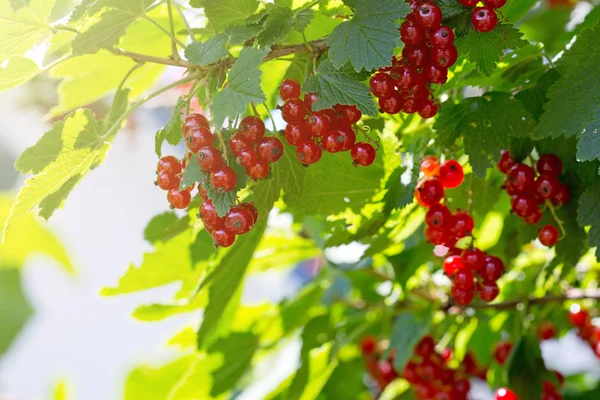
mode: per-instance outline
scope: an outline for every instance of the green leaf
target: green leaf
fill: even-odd
[[[589,247],[596,247],[596,258],[600,260],[600,185],[596,185],[586,190],[580,197],[579,202],[577,221],[582,228],[590,225],[588,236]]]
[[[388,215],[394,210],[397,209],[401,210],[414,201],[414,194],[419,175],[420,165],[415,164],[409,173],[408,179],[406,179],[407,167],[400,167],[394,170],[387,180],[385,187],[387,191],[384,197],[384,213]]]
[[[15,10],[11,5],[9,0],[0,0],[0,64],[11,56],[23,54],[41,42],[52,33],[52,29],[48,22],[55,0],[31,0],[23,3],[22,6]]]
[[[463,136],[465,152],[469,155],[469,161],[477,177],[485,178],[487,169],[499,160],[501,150],[508,149],[511,137],[522,137],[530,132],[533,127],[533,121],[530,114],[525,110],[521,102],[511,97],[508,93],[489,92],[480,97],[468,98],[457,104],[444,104],[434,125],[440,143],[445,146],[452,146],[459,137]]]
[[[223,365],[213,371],[213,385],[210,392],[211,396],[217,396],[232,389],[246,371],[251,365],[252,358],[258,347],[258,337],[250,332],[233,332],[228,336],[217,340],[208,348],[208,352],[212,354],[222,354]]]
[[[404,312],[396,317],[393,324],[390,340],[390,348],[395,350],[396,354],[394,358],[394,367],[396,371],[402,371],[412,356],[416,345],[430,330],[431,322],[429,315],[422,315],[420,319],[412,313],[408,312]]]
[[[213,242],[212,237],[206,230],[201,230],[203,231],[198,232],[194,241],[190,246],[190,255],[193,267],[194,266],[201,261],[207,260],[211,256],[216,253],[215,246]]]
[[[519,398],[528,399],[535,399],[539,398],[542,392],[542,386],[543,378],[549,374],[544,364],[538,340],[530,336],[523,336],[514,347],[508,362],[507,376],[508,378],[508,387],[516,393]]]
[[[162,366],[151,366],[145,365],[136,367],[128,376],[125,384],[124,397],[125,400],[137,400],[141,399],[148,400],[163,400],[168,399],[173,389],[184,377],[196,360],[196,355],[188,355]]]
[[[64,121],[57,122],[50,131],[45,134],[38,143],[25,151],[16,163],[16,168],[24,172],[32,172],[37,175],[27,180],[24,187],[19,192],[17,199],[5,224],[4,235],[8,232],[11,225],[38,205],[42,208],[44,218],[49,218],[55,209],[59,207],[78,180],[102,162],[110,146],[103,137],[98,135],[98,125],[93,114],[90,110],[77,110],[67,116]]]
[[[214,117],[214,124],[217,129],[221,127],[227,117],[234,118],[238,115],[244,113],[251,102],[258,103],[264,102],[266,99],[261,87],[261,72],[258,68],[269,49],[265,48],[260,49],[254,48],[244,48],[241,52],[239,57],[232,67],[229,73],[227,86],[215,96],[211,107]]]
[[[207,174],[203,172],[194,156],[187,163],[186,167],[181,176],[180,190],[186,189],[196,183],[202,182],[208,178]]]
[[[0,91],[23,84],[36,76],[40,71],[36,63],[30,59],[19,56],[14,56],[9,59],[5,67],[0,67]]]
[[[564,263],[570,266],[575,267],[585,253],[593,246],[594,237],[591,231],[588,239],[585,230],[578,223],[579,218],[576,201],[572,201],[571,203],[556,210],[558,218],[562,221],[566,234],[557,243],[555,247],[557,259],[563,260]],[[550,222],[555,225],[555,221]],[[589,247],[588,240],[590,241]]]
[[[209,184],[206,181],[203,185],[207,192],[208,197],[211,201],[215,207],[216,212],[220,217],[224,217],[229,211],[236,203],[237,198],[236,193],[236,189],[231,191],[222,193],[216,190]]]
[[[295,12],[294,29],[302,33],[308,26],[312,20],[315,12],[311,9],[301,9]]]
[[[223,314],[234,294],[241,284],[250,261],[257,247],[266,227],[266,218],[262,218],[248,234],[238,237],[235,244],[224,257],[211,276],[211,282],[208,290],[209,302],[204,312],[203,319],[198,332],[197,344],[199,349],[204,347],[206,337],[212,333],[216,328]]]
[[[162,146],[165,140],[172,145],[178,145],[182,138],[181,128],[182,122],[182,110],[186,103],[185,97],[180,97],[177,102],[169,119],[164,127],[156,133],[155,140],[155,151],[158,157],[162,157]]]
[[[232,44],[241,44],[257,36],[262,30],[263,26],[259,24],[254,24],[252,25],[243,25],[231,26],[227,28],[224,32],[229,38],[229,42]]]
[[[257,36],[258,43],[263,46],[271,45],[282,41],[292,30],[296,21],[295,14],[289,7],[276,7],[269,8],[269,14],[265,22],[264,28]]]
[[[399,40],[397,20],[405,17],[411,10],[407,3],[394,0],[357,0],[354,15],[351,20],[344,22],[337,26],[329,36],[327,40],[329,47],[329,57],[333,65],[338,69],[350,61],[356,71],[366,70],[370,71],[381,67],[390,65],[394,50]]]
[[[206,66],[214,63],[229,55],[226,46],[228,40],[228,36],[224,34],[219,34],[203,42],[196,41],[189,44],[185,50],[185,56],[190,63],[202,66]]]
[[[143,17],[149,6],[151,6],[154,0],[129,0],[125,1],[115,0],[100,0],[93,8],[108,7],[108,10],[101,13],[97,22],[93,24],[84,32],[77,35],[72,44],[73,54],[77,55],[90,54],[95,53],[101,49],[107,49],[116,45],[132,23],[139,18]]]
[[[209,0],[190,0],[191,7],[203,7],[209,23],[217,32],[221,32],[227,27],[235,25],[240,25],[257,10],[259,4],[259,0],[221,0],[217,1]]]
[[[600,40],[600,24],[593,30],[584,30],[570,49],[561,58],[559,69],[562,77],[549,89],[547,96],[549,100],[544,107],[545,111],[540,120],[535,133],[537,138],[551,137],[556,138],[562,136],[568,137],[575,136],[579,138],[577,149],[577,158],[581,161],[600,159],[600,142],[597,137],[600,129],[600,95],[595,78],[600,72],[600,53],[597,48]]]
[[[144,239],[153,244],[156,242],[164,242],[174,237],[188,229],[189,229],[190,221],[189,217],[180,218],[173,212],[164,212],[166,213],[159,214],[152,218],[144,230]]]
[[[2,323],[0,326],[0,355],[4,354],[10,347],[11,344],[17,336],[28,320],[33,314],[33,310],[23,291],[20,272],[15,269],[0,269],[0,319]]]
[[[334,67],[328,58],[320,64],[316,74],[307,78],[303,86],[303,90],[307,92],[315,92],[319,93],[319,98],[317,102],[313,107],[317,110],[328,108],[336,104],[345,104],[356,105],[364,115],[377,115],[377,109],[373,100],[369,92],[369,87],[364,83],[365,77],[353,71],[351,66],[347,65],[340,69]]]
[[[483,33],[473,30],[464,38],[457,38],[456,42],[456,46],[460,54],[466,56],[470,61],[476,65],[478,70],[484,75],[489,76],[493,73],[505,50],[509,49],[514,50],[525,46],[529,43],[522,39],[522,34],[510,24],[499,24],[490,32]]]

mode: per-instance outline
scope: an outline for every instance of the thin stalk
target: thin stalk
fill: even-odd
[[[178,12],[185,26],[188,33],[188,35],[192,41],[195,41],[195,36],[191,27],[185,16],[183,11],[179,5],[175,3],[173,3],[173,5]]]
[[[273,127],[273,131],[274,133],[278,132],[275,122],[270,110],[266,103],[262,103],[265,109],[268,116],[271,121]]]
[[[546,205],[550,211],[554,220],[558,224],[561,231],[561,239],[565,237],[566,235],[566,231],[564,227],[564,222],[560,219],[556,213],[556,211],[551,201],[550,200],[546,200]]]
[[[175,38],[174,22],[173,17],[171,0],[167,0],[167,5],[169,21],[170,31],[172,38]],[[171,42],[171,46],[172,56],[174,60],[179,61],[181,58],[178,52],[177,45],[177,44],[174,39]]]
[[[163,27],[157,22],[148,16],[144,15],[143,19],[145,19],[154,25],[162,31],[168,36],[170,37],[172,41],[173,41],[182,48],[186,48],[186,45],[178,39],[177,39],[175,35],[170,33],[170,32]]]

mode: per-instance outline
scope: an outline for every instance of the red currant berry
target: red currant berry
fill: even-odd
[[[552,199],[553,204],[558,205],[564,205],[568,203],[571,197],[571,192],[569,186],[565,184],[561,184],[558,189],[557,191]]]
[[[162,172],[157,175],[156,185],[162,189],[167,191],[176,189],[179,187],[181,179],[177,176],[164,172]]]
[[[393,80],[396,87],[401,90],[410,88],[416,85],[423,79],[416,68],[412,66],[408,65],[401,65],[396,67],[395,67],[390,71],[390,75]]]
[[[322,139],[321,143],[323,150],[324,150],[330,153],[336,153],[342,150],[343,145],[343,141],[342,134],[336,129],[329,132],[325,134],[325,135]]]
[[[537,211],[524,217],[523,218],[526,223],[530,225],[534,225],[540,222],[543,216],[541,211],[537,209]]]
[[[342,143],[341,151],[350,151],[356,142],[356,135],[354,131],[351,127],[347,126],[347,127],[342,126],[337,129],[337,131],[340,135],[338,136],[337,140],[341,141]]]
[[[430,57],[429,49],[423,45],[418,46],[405,46],[402,51],[402,57],[407,60],[409,64],[415,67],[420,68],[425,67],[429,63]]]
[[[314,104],[315,103],[318,101],[318,95],[315,93],[311,93],[306,93],[304,97],[304,102],[308,111],[311,111]]]
[[[402,42],[408,45],[419,45],[425,41],[425,33],[423,29],[418,26],[415,22],[406,20],[401,26],[400,31],[400,35]]]
[[[508,151],[505,150],[501,152],[501,156],[500,160],[497,165],[499,171],[503,173],[503,174],[507,174],[510,170],[510,169],[516,165],[516,163],[513,159],[511,155]]]
[[[224,218],[220,217],[219,216],[213,204],[210,200],[206,200],[200,205],[199,212],[199,216],[205,224],[212,226],[221,226],[224,222]]]
[[[361,111],[354,105],[339,104],[335,106],[335,110],[341,117],[342,122],[351,125],[357,123],[361,119],[362,115]]]
[[[572,304],[569,309],[569,318],[572,324],[576,327],[580,328],[584,328],[590,325],[590,318],[589,314],[586,310],[582,309],[579,304]]]
[[[252,225],[254,225],[258,220],[258,211],[254,205],[253,203],[242,203],[238,206],[247,209],[250,213],[252,217]]]
[[[224,165],[212,171],[210,175],[210,182],[214,189],[220,192],[228,192],[234,189],[237,183],[237,176],[234,170],[226,165]]]
[[[541,340],[548,340],[554,338],[556,335],[556,330],[553,324],[548,322],[543,322],[540,326],[539,336]]]
[[[454,45],[455,36],[453,30],[446,26],[442,26],[435,30],[431,36],[430,40],[430,44],[432,47],[441,48],[449,47]]]
[[[507,0],[482,0],[485,5],[492,8],[497,9],[502,7],[507,4]]]
[[[319,161],[322,155],[322,151],[320,147],[315,143],[309,140],[304,140],[298,143],[296,151],[296,155],[299,161],[306,165],[314,164]]]
[[[536,193],[539,198],[546,199],[550,199],[554,197],[559,190],[561,184],[557,177],[552,175],[546,174],[541,174],[535,181],[534,188]]]
[[[450,230],[458,239],[471,235],[474,228],[474,222],[472,217],[466,213],[462,212],[457,212],[459,213],[454,214],[451,220],[450,225]]]
[[[226,216],[224,225],[227,230],[237,235],[242,235],[250,231],[254,222],[253,217],[250,211],[244,207],[236,206],[231,208],[231,209]]]
[[[267,177],[270,171],[269,166],[267,161],[259,158],[255,163],[246,167],[246,171],[249,177],[255,180],[263,179]]]
[[[424,79],[428,82],[436,84],[443,84],[447,82],[448,76],[448,68],[442,68],[432,64],[427,66],[423,67],[423,71],[422,75]]]
[[[394,82],[391,76],[386,73],[379,72],[371,77],[370,82],[370,87],[372,92],[375,97],[380,98],[387,98],[393,95],[394,91]]]
[[[504,273],[504,264],[500,258],[493,256],[486,256],[484,265],[480,272],[481,277],[486,281],[496,282]]]
[[[202,170],[206,172],[210,172],[217,169],[223,165],[223,161],[221,152],[213,146],[203,147],[197,151],[197,161]]]
[[[250,148],[246,149],[241,150],[238,155],[236,158],[236,162],[240,165],[246,168],[248,168],[254,165],[258,162],[258,156],[256,152],[255,152],[253,148]]]
[[[452,219],[452,215],[449,209],[444,205],[439,204],[435,204],[430,207],[426,214],[425,219],[426,224],[432,228],[438,230],[443,230],[449,227]]]
[[[284,136],[287,143],[295,147],[299,141],[308,139],[308,132],[305,127],[304,123],[296,124],[292,123],[287,125],[284,132]]]
[[[424,157],[421,163],[420,167],[420,171],[427,177],[433,177],[438,175],[439,169],[439,165],[437,157],[431,155],[427,155],[429,156]]]
[[[228,143],[229,147],[233,154],[237,157],[240,151],[244,149],[251,149],[253,144],[249,142],[247,138],[239,133],[236,133],[230,137]]]
[[[494,352],[494,357],[497,363],[501,365],[505,364],[512,351],[513,347],[512,343],[506,340],[502,340],[495,345]]]
[[[422,338],[415,348],[415,354],[425,358],[429,358],[434,352],[435,348],[435,342],[432,337],[427,335]]]
[[[460,256],[456,255],[455,255],[448,257],[444,260],[443,265],[443,269],[445,273],[449,276],[451,276],[459,270],[464,268],[464,265],[462,260]]]
[[[510,169],[508,173],[508,181],[512,188],[518,192],[523,192],[532,187],[534,183],[535,177],[535,173],[533,169],[529,166],[521,163],[517,164]]]
[[[234,243],[236,235],[223,227],[221,227],[216,229],[212,232],[212,236],[215,246],[225,248],[230,247]]]
[[[489,7],[478,7],[473,11],[472,18],[472,23],[475,29],[480,32],[488,32],[493,30],[496,26],[498,22],[498,17],[494,9]]]
[[[438,204],[444,196],[445,191],[443,186],[439,180],[434,178],[422,181],[417,185],[416,192],[419,192],[418,198],[420,201],[420,203],[425,205],[425,207],[430,207],[435,204]]]
[[[394,90],[392,94],[388,97],[383,98],[383,97],[379,98],[378,104],[382,112],[392,115],[397,114],[402,110],[403,99],[399,92]]]
[[[454,285],[456,289],[463,290],[472,290],[474,286],[474,274],[470,270],[465,268],[460,268],[456,273],[454,280]],[[456,256],[457,257],[460,261],[460,256]]]
[[[530,215],[535,214],[539,212],[538,204],[538,200],[532,195],[528,193],[521,193],[514,196],[512,200],[512,209],[514,213],[520,217],[525,218]]]
[[[438,67],[443,68],[449,68],[455,64],[458,58],[458,52],[454,44],[444,48],[433,47],[430,52],[432,64]]]
[[[472,247],[465,250],[461,256],[464,266],[469,269],[473,271],[479,271],[484,268],[486,256],[484,252],[474,247]]]
[[[259,117],[253,116],[246,116],[240,123],[239,130],[241,134],[247,138],[251,143],[255,143],[260,140],[264,136],[265,132],[265,126],[263,121]]]
[[[283,153],[283,145],[281,141],[277,138],[273,137],[265,137],[258,142],[256,147],[257,151],[259,157],[265,160],[269,163],[272,163],[277,161],[282,157]]]
[[[179,175],[182,171],[182,165],[180,161],[176,157],[172,156],[166,156],[161,158],[158,162],[157,167],[157,173],[161,173],[163,172],[172,175]]]
[[[518,396],[515,393],[508,389],[504,388],[499,388],[494,394],[494,400],[519,400]]]
[[[459,0],[459,1],[463,6],[468,7],[475,7],[479,2],[479,0]]]
[[[421,27],[425,29],[430,29],[439,27],[442,21],[442,13],[440,8],[436,5],[429,2],[427,2],[420,5],[415,11],[415,19],[417,24]]]
[[[187,137],[189,133],[192,129],[203,127],[207,129],[211,129],[208,120],[202,114],[195,113],[187,116],[184,121],[182,128],[183,137]]]
[[[538,235],[539,240],[544,246],[549,247],[553,247],[557,242],[559,238],[559,230],[555,226],[551,225],[545,225],[539,230]]]
[[[214,143],[215,139],[214,135],[210,131],[210,130],[204,127],[196,128],[190,130],[188,135],[186,138],[186,143],[188,148],[192,153],[196,153],[199,149],[206,146],[210,146]]]
[[[375,352],[377,345],[377,340],[373,337],[372,336],[368,336],[368,337],[363,338],[360,343],[361,350],[364,355],[371,355]]]
[[[373,146],[369,143],[364,142],[360,142],[355,144],[351,149],[351,156],[354,161],[355,165],[367,166],[371,165],[374,161],[376,157],[376,152]]]
[[[424,119],[428,119],[433,117],[438,113],[439,107],[438,103],[435,101],[431,99],[427,99],[421,104],[421,108],[422,109],[418,110],[418,114]]]
[[[282,117],[286,122],[291,123],[299,123],[303,121],[305,117],[307,109],[305,104],[302,100],[295,98],[286,100],[282,107]]]
[[[470,304],[473,300],[475,296],[475,294],[474,290],[464,290],[453,287],[451,292],[452,296],[457,304],[461,306],[466,306]]]
[[[442,230],[437,230],[429,226],[427,226],[424,231],[424,235],[428,242],[434,245],[442,245],[446,242],[447,238],[447,232]]]
[[[539,174],[547,174],[555,176],[559,176],[562,172],[563,166],[562,162],[559,157],[553,154],[546,154],[541,156],[537,163],[536,167]]]
[[[170,190],[167,195],[167,199],[171,206],[177,209],[184,209],[188,207],[191,201],[191,191],[187,190],[181,190],[174,189],[176,190]]]
[[[331,119],[327,114],[322,111],[317,111],[307,117],[305,125],[310,135],[314,137],[320,137],[324,135],[330,128],[331,124]]]
[[[500,291],[496,282],[487,282],[487,281],[483,283],[482,288],[480,294],[479,294],[482,300],[489,303],[496,299],[499,294]]]
[[[299,82],[294,79],[286,79],[280,84],[279,91],[280,97],[285,101],[291,98],[299,98],[301,93],[301,88]]]
[[[406,95],[402,100],[402,111],[405,113],[409,114],[413,114],[420,110],[422,107],[422,102],[425,100],[421,98],[408,97],[410,96]],[[407,93],[405,90],[403,93]]]

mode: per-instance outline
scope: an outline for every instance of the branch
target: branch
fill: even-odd
[[[118,48],[111,48],[107,50],[116,55],[127,57],[137,62],[149,62],[159,64],[175,66],[187,68],[205,70],[197,65],[195,65],[183,60],[175,60],[168,58],[159,57],[148,55],[136,53],[128,51]]]

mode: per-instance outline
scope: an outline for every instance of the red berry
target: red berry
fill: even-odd
[[[554,197],[559,190],[561,184],[557,177],[552,175],[546,174],[542,174],[536,179],[534,188],[537,196],[543,199],[550,199]]]
[[[458,212],[452,216],[449,227],[451,232],[459,239],[471,235],[474,228],[474,223],[473,219],[469,214],[462,212]]]
[[[571,197],[571,192],[569,186],[565,184],[561,184],[558,189],[554,196],[551,200],[552,200],[553,204],[558,205],[564,205],[568,203]]]
[[[350,151],[356,142],[356,135],[353,129],[349,126],[342,126],[337,129],[337,131],[340,135],[338,136],[337,140],[341,141],[342,143],[341,151]]]
[[[167,173],[171,175],[179,175],[182,171],[182,165],[180,161],[176,157],[172,156],[166,156],[161,158],[158,162],[157,167],[157,174],[162,172]]]
[[[487,281],[483,283],[482,289],[480,293],[480,296],[482,300],[489,303],[496,299],[496,298],[499,294],[499,289],[496,282],[487,282]]]
[[[483,268],[485,264],[485,260],[486,256],[484,252],[476,248],[472,247],[465,250],[461,256],[464,266],[469,269],[473,271],[479,271]]]
[[[180,177],[164,172],[158,174],[156,182],[157,186],[164,190],[173,190],[178,188],[181,180]]]
[[[304,102],[306,106],[307,110],[311,111],[312,109],[313,104],[317,102],[318,100],[318,95],[315,93],[311,93],[306,93],[304,97]]]
[[[373,337],[372,336],[368,336],[361,340],[360,344],[361,350],[364,355],[370,355],[374,353],[376,349],[377,344],[377,340]]]
[[[203,184],[199,182],[198,187],[198,193],[200,197],[204,200],[207,200],[208,198],[208,193]]]
[[[205,224],[212,226],[221,226],[224,222],[224,218],[220,217],[219,216],[213,204],[210,200],[206,200],[200,205],[199,212],[199,216]]]
[[[525,218],[531,215],[539,212],[538,204],[538,200],[532,195],[528,193],[520,193],[522,194],[515,195],[512,200],[512,209],[516,215]]]
[[[428,241],[429,242],[434,245],[441,245],[445,243],[447,239],[447,232],[442,230],[437,230],[429,226],[428,225],[425,229],[424,234],[425,237]]]
[[[324,135],[330,128],[331,124],[331,118],[327,114],[322,111],[317,111],[307,117],[305,125],[310,135],[314,137],[320,137]]]
[[[361,111],[354,105],[339,104],[335,106],[335,111],[341,116],[341,120],[346,123],[351,125],[357,123],[361,119],[362,115]]]
[[[562,172],[563,166],[562,162],[559,157],[553,154],[546,154],[541,156],[537,163],[537,170],[539,174],[547,174],[555,176],[559,176]]]
[[[253,217],[251,213],[248,209],[240,206],[236,206],[231,208],[231,209],[226,216],[224,225],[227,230],[237,235],[241,235],[246,233],[250,231],[254,222]]]
[[[442,13],[440,8],[436,5],[429,2],[427,2],[420,5],[415,11],[415,19],[417,24],[424,29],[428,29],[435,28],[439,27],[442,21]]]
[[[220,192],[228,192],[234,189],[237,183],[237,177],[235,171],[227,165],[224,165],[214,170],[213,170],[210,176],[210,182],[214,189]]]
[[[354,144],[350,151],[351,156],[355,164],[363,166],[367,166],[371,165],[374,161],[376,157],[376,152],[373,146],[369,143],[364,142],[361,142]]]
[[[437,157],[431,155],[427,155],[429,156],[424,157],[421,163],[420,170],[426,177],[433,177],[438,175],[439,169],[439,165]]]
[[[167,195],[167,199],[170,204],[175,208],[180,209],[184,209],[188,207],[191,201],[191,191],[187,190],[178,190],[170,190]]]
[[[382,112],[392,115],[397,114],[402,110],[403,99],[399,92],[394,90],[392,94],[388,97],[380,97],[378,103],[380,108]]]
[[[449,227],[452,219],[452,215],[449,209],[445,205],[439,204],[435,204],[430,207],[426,214],[425,219],[426,224],[432,228],[438,230],[443,230]]]
[[[547,247],[553,247],[557,242],[559,238],[559,229],[552,225],[545,225],[539,230],[538,234],[538,238],[543,245]]]
[[[464,180],[464,172],[462,166],[455,160],[449,160],[440,166],[439,179],[442,184],[445,188],[455,188],[459,186]]]
[[[474,274],[470,270],[465,268],[460,268],[456,273],[454,280],[454,285],[457,289],[464,290],[469,290],[473,289],[474,285]],[[460,260],[460,256],[456,256],[459,260]]]
[[[233,154],[237,157],[242,149],[251,149],[252,145],[246,137],[239,133],[236,133],[230,137],[228,143],[229,147]]]
[[[497,9],[503,7],[507,2],[507,0],[482,0],[485,5],[492,8]]]
[[[293,145],[291,146],[296,146],[299,141],[303,140],[308,139],[308,132],[305,127],[304,123],[296,124],[292,123],[287,125],[284,132],[284,136],[288,144]]]
[[[470,7],[475,7],[479,2],[479,0],[459,0],[459,1],[463,6]]]
[[[427,99],[422,103],[421,104],[421,109],[417,111],[421,117],[425,119],[428,119],[434,117],[437,113],[439,109],[439,106],[437,102],[431,99]]]
[[[500,278],[504,272],[504,264],[501,259],[495,256],[486,256],[485,261],[483,267],[480,271],[481,277],[486,281],[496,282]]]
[[[229,247],[234,243],[236,235],[223,227],[221,227],[216,229],[212,232],[212,236],[215,246],[225,248]]]
[[[272,137],[266,137],[262,139],[257,143],[256,148],[258,156],[269,163],[272,163],[277,161],[282,157],[283,153],[283,144],[278,138]]]
[[[517,164],[510,169],[507,177],[508,181],[512,188],[518,192],[523,192],[532,187],[534,183],[535,177],[535,173],[533,169],[529,166],[521,163]]]
[[[590,325],[590,317],[587,311],[581,308],[580,304],[572,304],[569,309],[569,318],[571,322],[575,327],[582,328],[586,327]]]
[[[372,92],[375,97],[380,98],[387,98],[393,95],[394,91],[394,82],[391,76],[386,73],[379,72],[371,77],[370,82],[370,87]]]
[[[443,186],[439,180],[435,178],[422,181],[417,185],[416,192],[419,192],[418,198],[420,201],[420,203],[425,205],[425,207],[430,207],[435,204],[438,204],[444,196],[445,191]]]
[[[396,87],[401,90],[410,88],[418,84],[423,79],[416,68],[412,66],[408,65],[402,65],[395,67],[390,71],[390,75]]]
[[[430,59],[429,49],[423,45],[418,46],[405,46],[402,51],[402,57],[409,62],[409,64],[415,67],[420,68],[424,67],[429,63]]]
[[[247,209],[250,213],[252,217],[252,225],[254,225],[258,220],[258,211],[254,205],[253,203],[242,203],[238,206]]]
[[[219,150],[212,146],[207,146],[199,149],[197,153],[197,161],[202,170],[206,172],[210,172],[215,170],[223,165],[223,161],[221,153]]]
[[[508,341],[504,340],[497,343],[494,349],[494,357],[497,363],[501,365],[505,364],[513,348],[513,344]]]
[[[413,114],[420,110],[422,107],[422,103],[425,99],[405,96],[403,99],[402,104],[402,111],[405,113],[409,114]],[[407,92],[402,92],[405,93]]]
[[[501,173],[507,174],[513,166],[517,165],[516,164],[511,155],[508,151],[504,150],[506,151],[502,151],[500,160],[497,165],[497,166]]]
[[[304,140],[299,142],[297,146],[296,153],[297,158],[304,164],[307,165],[313,164],[319,161],[322,155],[322,151],[320,147],[315,143],[309,140]]]
[[[201,147],[210,146],[214,143],[215,139],[214,135],[210,131],[210,130],[204,127],[196,128],[190,130],[186,139],[187,147],[191,152],[196,153]]]
[[[189,133],[192,129],[203,127],[210,130],[210,126],[208,120],[201,114],[195,113],[193,114],[189,114],[185,119],[182,128],[183,137],[187,137]]]
[[[303,121],[306,115],[307,108],[305,103],[301,100],[297,98],[294,98],[286,100],[282,107],[282,117],[286,122],[291,123],[299,123]]]
[[[431,36],[430,41],[430,46],[438,48],[443,48],[448,47],[454,45],[454,41],[455,37],[454,32],[449,27],[445,26],[441,26],[435,30]]]
[[[402,41],[407,45],[417,45],[423,43],[425,40],[425,33],[423,29],[418,26],[415,22],[407,20],[401,25],[400,32],[400,36]]]
[[[264,136],[265,132],[265,126],[263,121],[259,117],[253,116],[244,117],[240,123],[239,132],[252,143],[259,141]]]
[[[540,328],[539,335],[541,340],[548,340],[554,338],[556,335],[556,330],[553,324],[549,322],[542,322],[541,326],[540,324]]]
[[[443,265],[443,269],[445,273],[449,276],[451,276],[456,272],[459,270],[464,268],[464,265],[462,260],[460,256],[456,255],[455,255],[448,257],[444,260]]]
[[[478,7],[473,11],[472,18],[472,23],[475,29],[480,32],[488,32],[494,29],[498,22],[498,17],[494,9],[489,7]]]
[[[263,179],[267,177],[270,171],[269,166],[267,161],[263,159],[257,158],[255,163],[246,167],[246,171],[249,177],[255,180]]]
[[[472,290],[464,290],[453,287],[451,292],[452,296],[457,304],[462,306],[466,306],[470,304],[473,300],[476,293]]]
[[[342,150],[343,144],[342,134],[336,129],[327,133],[322,139],[321,143],[323,150],[332,153],[336,153]]]
[[[429,358],[434,352],[435,348],[435,343],[434,339],[430,336],[424,336],[417,345],[414,352],[418,355],[425,358]]]
[[[539,209],[534,212],[524,217],[523,216],[524,220],[527,224],[534,225],[540,222],[542,218],[542,214],[540,210]]]
[[[236,158],[236,162],[240,165],[246,168],[248,168],[251,166],[255,165],[258,161],[258,156],[256,152],[255,152],[253,148],[249,148],[241,150]]]
[[[515,393],[508,389],[504,388],[499,388],[494,394],[494,400],[519,400],[518,396]]]
[[[455,64],[458,58],[458,51],[454,45],[450,45],[443,48],[435,47],[431,49],[430,54],[432,64],[438,67],[443,68],[449,68]]]
[[[436,65],[431,64],[423,67],[422,75],[425,80],[431,83],[438,84],[443,84],[447,82],[448,76],[448,69],[439,67]]]
[[[286,79],[280,84],[279,93],[281,98],[285,101],[291,98],[299,98],[301,93],[301,88],[299,82],[294,79]]]

